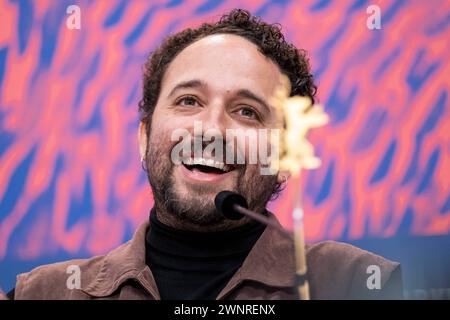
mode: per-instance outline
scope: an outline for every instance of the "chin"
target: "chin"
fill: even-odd
[[[214,198],[219,191],[228,190],[232,191],[236,188],[230,184],[204,184],[198,183],[181,182],[177,183],[175,189],[178,196],[183,199],[189,199],[195,197],[200,197],[204,198],[207,197],[211,197],[211,200],[214,201]]]

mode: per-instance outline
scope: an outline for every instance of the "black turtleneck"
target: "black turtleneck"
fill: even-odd
[[[150,215],[151,226],[146,236],[146,262],[152,271],[162,299],[174,300],[179,299],[215,299],[234,274],[241,266],[252,248],[266,227],[258,222],[252,222],[240,227],[231,230],[215,232],[197,232],[174,229],[158,221],[155,210],[153,208]]]

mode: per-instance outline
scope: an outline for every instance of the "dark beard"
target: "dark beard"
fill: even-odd
[[[179,195],[175,190],[174,171],[175,166],[160,148],[152,148],[149,144],[147,156],[147,174],[153,193],[156,212],[165,213],[173,215],[177,220],[199,226],[218,226],[226,223],[226,218],[215,209],[214,200],[211,195],[212,189],[208,186],[197,185],[192,187],[192,193],[187,197]],[[239,170],[238,177],[232,191],[236,192],[244,196],[247,200],[250,209],[257,212],[263,212],[269,200],[280,193],[280,185],[277,181],[276,175],[261,175],[257,165],[245,165],[234,170]],[[245,175],[247,170],[254,170],[254,174]],[[159,144],[151,144],[155,147]]]
[[[188,198],[180,195],[176,192],[173,180],[173,174],[169,174],[161,183],[161,189],[166,191],[161,193],[161,199],[154,198],[157,211],[163,210],[175,216],[178,220],[188,222],[192,224],[200,226],[215,225],[222,223],[225,219],[216,209],[213,201],[208,197],[204,195],[210,193],[209,187],[203,186],[196,186],[192,188],[192,193]]]

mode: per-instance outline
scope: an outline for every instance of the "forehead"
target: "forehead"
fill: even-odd
[[[258,47],[246,39],[237,35],[223,34],[218,34],[205,37],[193,43],[180,52],[170,64],[165,74],[162,82],[161,93],[167,92],[178,83],[195,79],[201,80],[205,82],[211,90],[221,91],[225,92],[245,88],[253,91],[267,98],[272,94],[275,88],[279,83],[281,75],[279,67],[270,59],[258,51]]]

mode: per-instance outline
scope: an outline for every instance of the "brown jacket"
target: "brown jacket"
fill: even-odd
[[[150,226],[148,221],[140,226],[131,240],[105,255],[81,260],[74,260],[41,266],[28,273],[18,275],[15,291],[15,299],[161,299],[151,271],[145,262],[145,236]],[[402,288],[399,264],[349,245],[332,241],[307,246],[307,257],[311,299],[362,299],[385,298],[401,298]],[[220,293],[217,299],[296,299],[297,297],[293,288],[295,267],[293,242],[272,228],[267,227],[240,268]],[[367,283],[369,276],[366,269],[371,265],[379,266],[381,273],[381,289],[368,289]],[[73,271],[68,267],[74,265],[79,267],[80,273],[79,289],[66,284]]]

